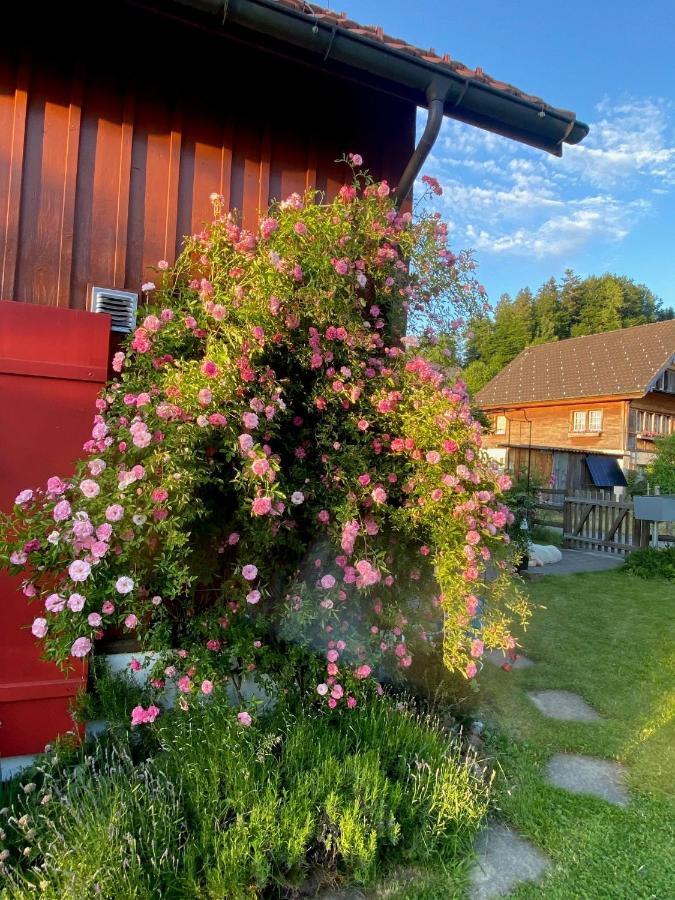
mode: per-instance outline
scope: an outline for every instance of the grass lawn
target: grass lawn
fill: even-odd
[[[549,855],[555,865],[541,886],[521,886],[511,897],[568,898],[663,898],[675,896],[675,585],[666,582],[642,580],[619,571],[547,577],[527,585],[532,601],[539,606],[521,644],[537,666],[507,673],[488,665],[481,676],[481,691],[475,701],[487,728],[487,740],[500,765],[496,796],[500,816]],[[573,795],[547,784],[544,775],[549,758],[560,750],[621,761],[629,771],[630,804],[622,809],[593,797]],[[527,698],[526,690],[565,689],[582,695],[604,718],[598,723],[567,723],[544,718]]]

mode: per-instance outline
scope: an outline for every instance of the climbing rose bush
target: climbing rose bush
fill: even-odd
[[[446,666],[474,677],[486,647],[511,647],[510,621],[527,617],[525,602],[512,587],[505,527],[512,518],[500,497],[511,484],[481,453],[481,426],[473,418],[464,384],[424,356],[436,343],[429,327],[418,337],[400,337],[401,311],[418,318],[441,307],[456,329],[484,303],[470,256],[451,254],[442,222],[397,211],[385,182],[377,184],[357,172],[332,203],[321,203],[314,191],[273,205],[254,232],[243,229],[215,194],[213,222],[189,239],[174,266],[160,260],[155,281],[142,285],[148,303],[141,323],[112,362],[117,376],[99,397],[85,456],[70,479],[53,475],[44,486],[19,492],[13,512],[2,520],[0,549],[11,572],[24,574],[23,593],[39,606],[32,628],[46,655],[64,665],[89,655],[106,632],[136,636],[144,648],[164,651],[151,680],[157,692],[174,683],[182,708],[252,673],[321,704],[349,708],[384,674],[407,669],[420,646],[441,643]],[[159,707],[134,710],[135,723],[153,721]]]

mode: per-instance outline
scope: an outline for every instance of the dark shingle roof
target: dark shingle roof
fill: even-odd
[[[476,399],[481,407],[505,406],[525,403],[599,396],[632,396],[646,393],[652,381],[675,354],[675,319],[663,322],[579,337],[526,348],[504,369],[477,393]]]

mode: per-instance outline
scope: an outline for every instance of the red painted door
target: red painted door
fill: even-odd
[[[70,475],[91,429],[96,396],[106,379],[110,330],[110,317],[86,312],[0,300],[0,505],[4,511],[10,508],[19,489],[44,486],[49,475]],[[84,685],[87,670],[81,665],[66,677],[55,665],[41,660],[38,646],[28,627],[39,610],[36,603],[29,603],[19,590],[20,580],[0,571],[0,756],[38,753],[59,734],[74,728],[68,711],[72,698]]]

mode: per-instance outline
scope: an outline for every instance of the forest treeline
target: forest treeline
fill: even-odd
[[[581,278],[568,268],[560,281],[550,277],[534,294],[529,288],[522,288],[514,297],[504,294],[489,315],[472,319],[469,338],[464,348],[463,373],[471,393],[479,390],[527,346],[655,322],[673,317],[673,310],[664,308],[662,303],[645,285],[637,284],[628,277],[611,274]]]

